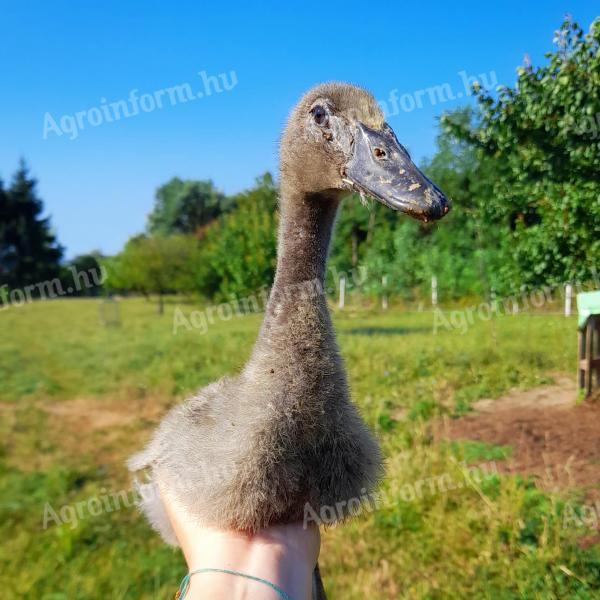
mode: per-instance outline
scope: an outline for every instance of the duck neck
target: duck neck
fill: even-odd
[[[329,243],[339,200],[335,195],[288,193],[281,198],[281,217],[279,233],[278,258],[272,296],[278,296],[290,292],[289,288],[302,284],[314,284],[323,288]]]
[[[258,382],[264,395],[270,396],[273,402],[312,402],[320,412],[324,403],[341,401],[348,396],[344,370],[340,360],[324,291],[324,281],[328,247],[339,200],[335,197],[298,195],[282,196],[277,269],[264,320],[252,356],[244,371],[250,382]]]
[[[275,278],[271,291],[257,345],[257,356],[262,356],[264,348],[278,348],[286,354],[302,340],[333,340],[334,336],[325,297],[324,282],[328,248],[339,200],[336,196],[304,194],[282,194],[279,234],[278,257]]]

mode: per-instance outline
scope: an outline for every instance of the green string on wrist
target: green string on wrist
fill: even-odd
[[[214,568],[204,568],[192,571],[184,576],[182,580],[177,594],[176,595],[176,600],[183,600],[189,586],[191,576],[195,574],[211,572],[216,573],[221,573],[238,576],[259,582],[271,588],[279,595],[282,600],[293,600],[289,595],[276,585],[269,581],[261,578],[233,570]]]

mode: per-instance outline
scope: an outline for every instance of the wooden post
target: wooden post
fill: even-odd
[[[438,300],[437,281],[437,277],[434,275],[432,275],[431,284],[431,297],[432,305],[436,307]]]
[[[345,303],[345,292],[346,280],[344,275],[341,275],[339,281],[339,304],[338,302],[339,309],[344,309]]]
[[[383,275],[382,278],[382,291],[383,289],[382,298],[382,307],[383,311],[388,309],[388,305],[387,286],[387,275]]]
[[[586,323],[584,328],[580,329],[578,335],[578,385],[579,389],[583,389],[586,397],[590,396],[592,392],[592,380],[595,379],[596,386],[600,387],[600,315],[590,315]]]
[[[121,322],[120,315],[120,307],[113,297],[108,297],[101,302],[99,308],[100,316],[100,320],[103,326],[107,327],[116,326],[120,326]]]
[[[591,396],[594,383],[600,388],[600,291],[581,293],[577,295],[577,306],[579,314],[578,357],[578,388],[584,391],[585,398]]]
[[[573,289],[571,284],[567,283],[565,287],[565,317],[571,316],[572,306],[572,295]]]

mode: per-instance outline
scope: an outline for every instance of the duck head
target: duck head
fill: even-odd
[[[406,149],[399,143],[393,130],[385,121],[383,113],[373,96],[365,90],[356,86],[342,83],[326,83],[311,89],[300,101],[292,113],[281,142],[281,187],[291,186],[307,195],[333,196],[356,192],[370,196],[392,209],[403,212],[423,222],[442,218],[451,208],[449,200],[415,165]]]

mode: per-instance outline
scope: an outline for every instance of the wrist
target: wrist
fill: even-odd
[[[260,578],[273,584],[297,600],[310,599],[313,572],[317,555],[305,540],[299,540],[294,525],[274,527],[254,535],[249,534],[205,529],[198,543],[186,544],[184,550],[190,573],[196,570],[209,568],[229,570]],[[263,583],[232,574],[216,572],[202,572],[191,577],[186,600],[197,600],[201,598],[227,598],[233,600],[241,598],[281,599],[280,595]],[[318,529],[306,533],[306,529],[302,535],[310,536],[311,543],[318,547]]]

